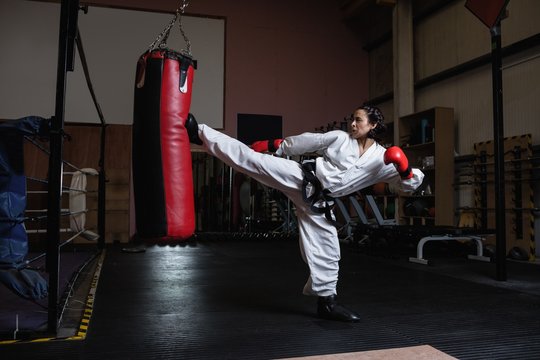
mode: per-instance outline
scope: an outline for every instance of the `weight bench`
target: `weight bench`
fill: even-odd
[[[363,214],[358,214],[358,218],[354,218],[350,215],[349,211],[343,201],[339,198],[334,198],[335,202],[342,215],[343,219],[345,223],[339,227],[337,229],[341,241],[345,242],[349,241],[353,238],[354,234],[354,230],[356,226],[360,223],[368,223],[367,217]]]
[[[430,241],[448,241],[452,240],[461,241],[474,241],[476,245],[476,255],[468,255],[468,259],[490,262],[490,258],[483,255],[483,241],[489,234],[494,234],[494,230],[488,230],[484,229],[480,230],[472,228],[445,226],[428,226],[398,225],[396,219],[384,219],[379,209],[373,196],[364,194],[364,198],[371,209],[375,219],[375,224],[370,225],[367,221],[363,225],[370,226],[375,226],[379,229],[383,229],[386,231],[390,231],[399,237],[420,238],[416,248],[416,257],[409,257],[410,262],[428,265],[428,260],[424,258],[424,245]],[[367,219],[365,213],[354,196],[349,197],[353,205],[360,218]]]
[[[424,245],[429,241],[467,240],[476,242],[476,255],[468,255],[468,259],[490,262],[490,257],[483,256],[483,241],[488,234],[467,233],[461,234],[460,233],[461,228],[452,228],[448,227],[445,234],[423,236],[417,244],[416,257],[409,257],[409,261],[412,262],[426,265],[428,264],[428,260],[424,258],[423,251]],[[435,227],[434,231],[432,232],[437,232]],[[474,232],[474,229],[470,230]]]

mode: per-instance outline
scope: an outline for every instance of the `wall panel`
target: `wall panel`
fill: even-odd
[[[491,67],[486,65],[485,67],[439,83],[420,90],[416,92],[416,111],[429,108],[435,105],[453,107],[455,112],[457,126],[456,133],[456,151],[461,155],[472,154],[474,143],[493,139],[493,121],[492,100]],[[539,119],[540,109],[540,88],[537,84],[540,80],[540,58],[536,58],[520,64],[503,70],[503,103],[504,132],[505,136],[516,136],[531,133],[533,144],[540,144],[540,123]]]
[[[502,45],[504,46],[529,37],[536,34],[540,33],[540,1],[534,0],[514,0],[509,2],[507,8],[509,16],[502,21]]]
[[[489,29],[472,14],[464,5],[465,1],[457,1],[415,25],[415,79],[419,80],[491,52]],[[510,15],[503,20],[501,26],[503,47],[534,35],[540,33],[540,23],[538,19],[540,15],[540,2],[532,0],[522,0],[518,1],[510,1],[507,9]]]

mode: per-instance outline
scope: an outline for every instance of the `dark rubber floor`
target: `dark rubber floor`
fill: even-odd
[[[34,300],[26,299],[17,294],[2,283],[0,283],[0,340],[7,340],[12,339],[15,331],[17,335],[17,339],[22,339],[38,337],[47,330],[48,313],[47,315],[48,298]],[[59,302],[62,303],[66,300],[62,297],[69,292],[70,287],[77,276],[77,272],[87,263],[91,261],[96,256],[97,250],[93,246],[92,249],[78,249],[78,251],[65,251],[60,254],[59,265],[59,291],[60,297]],[[44,271],[45,265],[45,257],[44,257],[31,264],[32,268],[37,269],[36,272],[42,276],[44,280],[48,282],[48,273]],[[31,253],[26,257],[29,259],[39,255]]]
[[[404,258],[392,259],[365,255],[344,245],[338,292],[340,300],[358,311],[362,317],[362,322],[352,324],[324,321],[315,317],[315,299],[300,294],[308,272],[301,259],[296,241],[259,240],[252,241],[212,240],[178,246],[152,246],[142,253],[124,253],[120,247],[111,247],[107,251],[96,294],[94,309],[87,337],[82,341],[51,341],[43,343],[19,343],[0,347],[1,359],[268,359],[372,350],[420,345],[429,345],[459,359],[540,359],[540,294],[537,290],[540,274],[538,265],[509,263],[509,281],[503,284],[493,280],[494,264],[472,262],[461,259],[442,259],[430,267],[407,263]]]

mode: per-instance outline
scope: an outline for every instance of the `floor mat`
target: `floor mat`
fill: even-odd
[[[6,287],[0,284],[0,340],[12,340],[29,339],[39,337],[47,331],[48,310],[48,298],[33,301],[21,297]],[[59,284],[59,292],[60,296],[70,290],[70,286],[74,280],[74,277],[84,264],[85,264],[95,256],[97,252],[81,251],[75,252],[67,252],[61,253],[60,261]],[[32,265],[37,268],[44,266],[45,257]],[[47,273],[43,272],[44,278],[48,281]],[[70,316],[66,314],[66,319]]]
[[[178,245],[149,246],[145,252],[123,252],[121,246],[108,247],[96,295],[92,320],[85,340],[0,346],[0,358],[35,359],[46,353],[48,359],[76,358],[81,359],[205,359],[261,360],[376,351],[427,345],[459,360],[508,359],[540,359],[540,297],[521,288],[505,288],[426,270],[424,265],[410,266],[397,260],[372,257],[343,247],[338,292],[339,300],[359,312],[362,321],[353,324],[320,320],[316,315],[316,298],[301,295],[308,273],[295,241],[237,241],[216,239]],[[489,273],[494,264],[481,263],[482,271]],[[451,273],[452,266],[444,270]]]
[[[282,359],[280,360],[393,360],[397,359],[404,360],[448,360],[457,359],[427,345],[418,346],[401,348],[379,350],[359,352],[313,356]]]

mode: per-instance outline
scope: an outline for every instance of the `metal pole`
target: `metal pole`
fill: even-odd
[[[103,250],[105,246],[106,216],[105,218],[106,206],[106,183],[105,160],[105,154],[106,132],[107,125],[103,124],[101,125],[100,148],[99,170],[98,191],[98,231],[99,237],[98,246],[100,250]]]
[[[228,232],[232,232],[232,224],[233,220],[232,213],[233,207],[232,194],[234,175],[234,171],[232,167],[229,169],[228,198],[229,202],[228,211]]]
[[[65,104],[65,95],[67,71],[73,71],[73,60],[74,42],[77,25],[77,15],[79,4],[78,0],[62,0],[59,35],[55,112],[51,122],[50,139],[50,148],[48,190],[47,256],[46,267],[49,274],[48,307],[48,332],[56,335],[58,323],[58,303],[60,224],[63,163],[63,135]]]
[[[504,133],[503,110],[502,62],[501,49],[501,26],[499,20],[496,25],[491,28],[492,62],[493,102],[494,155],[494,168],[496,220],[496,279],[500,281],[506,281],[507,277],[506,268],[506,231],[505,208],[504,169]]]

